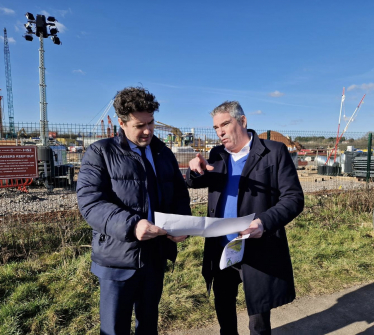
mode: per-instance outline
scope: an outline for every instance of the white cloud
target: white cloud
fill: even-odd
[[[17,20],[17,21],[14,27],[15,27],[15,31],[17,32],[21,31],[22,32],[26,31],[25,27],[23,23],[21,21]]]
[[[57,10],[57,11],[59,15],[59,16],[64,17],[65,17],[65,15],[69,13],[71,14],[72,12],[71,8],[70,8],[66,10]]]
[[[8,37],[8,43],[16,43],[16,40],[12,37]],[[4,37],[2,36],[0,36],[0,38],[3,42],[4,41]]]
[[[68,30],[66,27],[66,26],[59,22],[55,22],[56,26],[61,34],[62,33],[63,33],[67,30]]]
[[[261,110],[257,110],[257,111],[249,113],[249,115],[260,115],[264,114]]]
[[[280,93],[282,92],[276,90],[276,91],[269,93],[268,95],[272,97],[280,97],[284,95],[284,93]]]
[[[64,33],[67,29],[68,30],[65,25],[60,22],[57,22],[56,20],[55,24],[57,28],[60,33]],[[50,13],[44,10],[43,11],[42,9],[41,14],[47,16],[45,17],[52,16],[54,15],[50,15]]]
[[[360,90],[369,91],[374,90],[374,83],[364,83],[360,85],[356,85],[354,84],[348,87],[347,90],[348,91],[356,90],[356,89]]]
[[[83,70],[79,69],[77,70],[73,70],[72,72],[74,73],[78,73],[84,75],[86,74]]]
[[[3,7],[0,7],[0,12],[1,10],[4,14],[8,15],[12,15],[15,14],[15,11],[11,9]]]

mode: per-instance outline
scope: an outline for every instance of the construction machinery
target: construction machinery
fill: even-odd
[[[105,126],[103,118],[101,121],[101,137],[103,138],[107,137],[105,135]]]
[[[114,137],[114,129],[113,124],[109,115],[107,115],[108,121],[108,127],[107,129],[108,137]]]
[[[159,121],[156,121],[155,128],[156,130],[163,131],[168,133],[167,137],[165,138],[165,142],[173,146],[181,147],[186,146],[193,146],[194,142],[194,135],[192,132],[184,133],[178,128],[163,123]]]
[[[344,104],[345,98],[345,90],[344,86],[343,88],[340,111],[339,118],[338,129],[335,146],[326,160],[325,165],[328,165],[330,158],[334,152],[334,164],[336,161],[336,156],[338,148],[338,145],[344,134],[347,130],[351,122],[353,122],[357,115],[360,109],[366,95],[365,93],[354,111],[351,117],[349,118],[345,128],[344,129],[341,133],[339,133],[340,129],[341,115]],[[344,114],[344,119],[345,117],[345,112]]]
[[[115,96],[110,100],[110,101],[106,107],[105,107],[104,111],[92,129],[92,133],[95,134],[99,125],[101,124],[101,128],[104,122],[103,120],[112,106],[114,102]],[[105,131],[104,129],[104,134],[102,131],[102,136],[105,137]]]

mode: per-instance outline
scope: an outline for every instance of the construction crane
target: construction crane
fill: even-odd
[[[101,122],[101,126],[102,138],[105,138],[105,128],[104,121],[102,118]]]
[[[11,74],[10,53],[7,35],[7,31],[5,27],[4,29],[4,50],[5,72],[6,78],[7,100],[8,107],[9,127],[9,133],[12,138],[15,137],[14,113],[13,104],[12,81]]]
[[[339,134],[340,123],[340,119],[342,107],[345,99],[344,89],[343,87],[343,92],[342,96],[340,114],[339,119],[338,132],[336,141],[335,145],[333,149],[327,158],[325,165],[327,165],[333,152],[334,153],[335,151],[334,160],[334,164],[336,159],[336,154],[338,147],[338,145],[344,134],[347,130],[350,124],[350,123],[354,121],[360,109],[366,95],[365,93],[354,111],[351,117],[349,118],[347,123],[343,131]]]
[[[106,106],[104,111],[92,129],[92,133],[95,133],[100,123],[102,123],[104,118],[112,106],[114,102],[115,96],[110,100],[110,101],[107,106]]]
[[[108,137],[114,137],[114,131],[113,124],[109,115],[107,115],[108,121]]]

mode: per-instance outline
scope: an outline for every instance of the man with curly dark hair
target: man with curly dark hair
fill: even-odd
[[[152,93],[140,87],[128,87],[117,93],[114,104],[120,127],[119,136],[94,142],[87,150],[82,161],[77,186],[78,205],[83,217],[93,229],[91,270],[100,280],[100,308],[101,334],[130,334],[132,312],[135,307],[136,327],[135,334],[157,335],[158,307],[162,292],[164,272],[167,259],[175,261],[177,252],[176,243],[184,240],[186,236],[178,237],[167,236],[166,231],[154,225],[154,211],[184,215],[191,215],[189,194],[173,153],[154,134],[154,112],[158,110],[159,104]]]
[[[155,96],[148,91],[140,87],[129,87],[117,93],[113,105],[116,111],[117,116],[122,120],[120,121],[126,122],[130,120],[130,114],[139,111],[146,111],[153,114],[156,110],[158,112],[159,104],[155,98]]]

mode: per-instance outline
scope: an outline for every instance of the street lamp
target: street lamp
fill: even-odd
[[[54,44],[61,45],[61,41],[57,35],[58,31],[55,23],[57,20],[51,16],[45,17],[44,15],[36,14],[36,19],[32,13],[27,12],[25,15],[28,21],[25,25],[26,31],[23,37],[28,41],[33,41],[33,34],[40,38],[39,39],[40,43],[39,56],[40,100],[40,138],[42,142],[42,146],[47,146],[49,141],[48,130],[47,108],[46,95],[45,73],[44,60],[44,38],[48,38],[50,36]]]

